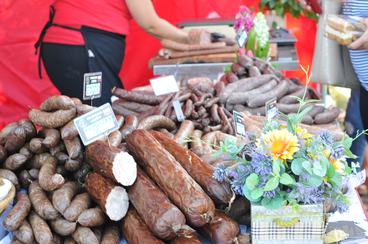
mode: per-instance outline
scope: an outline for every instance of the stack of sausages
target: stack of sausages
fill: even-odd
[[[219,95],[221,103],[226,104],[226,108],[230,111],[235,110],[239,112],[247,111],[255,115],[265,115],[265,104],[272,99],[278,100],[276,106],[281,113],[288,114],[298,113],[299,109],[299,99],[315,99],[317,98],[312,90],[306,88],[302,85],[297,84],[288,79],[284,78],[282,74],[274,69],[270,64],[259,59],[249,57],[245,55],[240,55],[237,62],[232,64],[230,70],[222,76],[219,82],[224,88]],[[340,110],[336,108],[331,108],[327,109],[318,105],[310,105],[311,110],[304,118],[302,122],[309,125],[315,124],[319,125],[333,123],[340,114]]]

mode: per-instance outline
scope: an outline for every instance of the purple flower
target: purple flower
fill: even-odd
[[[336,146],[338,147],[333,148],[331,155],[331,157],[333,160],[337,160],[342,158],[343,157],[345,152],[345,148],[341,145]]]
[[[316,188],[309,187],[304,185],[305,184],[297,183],[296,185],[296,189],[293,195],[297,201],[306,204],[314,204],[323,202],[325,198],[323,195],[323,191],[320,187]]]
[[[346,212],[348,210],[348,206],[344,201],[338,200],[340,201],[336,201],[336,210],[340,212],[341,213]]]
[[[326,132],[322,132],[320,135],[320,137],[323,143],[328,146],[332,147],[332,146],[334,142],[334,141],[333,137],[331,133],[324,131]]]
[[[272,170],[272,160],[270,157],[266,157],[264,154],[256,152],[255,151],[252,155],[251,165],[253,169],[253,170],[257,175],[264,176],[271,174]]]
[[[239,195],[243,196],[243,189],[242,191],[244,184],[244,180],[234,180],[230,183],[232,190],[236,193],[234,194]]]
[[[217,181],[222,182],[225,180],[226,174],[226,169],[224,165],[221,164],[217,167],[216,167],[213,173],[213,176],[212,177],[217,180]]]
[[[277,191],[278,193],[280,189],[278,188],[275,189],[271,191],[266,191],[263,193],[263,197],[269,199],[273,199],[276,195]]]

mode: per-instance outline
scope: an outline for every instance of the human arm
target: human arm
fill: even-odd
[[[146,31],[146,32],[159,39],[168,39],[173,40],[178,42],[187,43],[189,38],[188,39],[188,34],[184,31],[172,25],[168,22],[158,16],[151,1],[152,0],[125,0],[128,8],[132,16],[139,26]]]
[[[364,34],[359,38],[348,46],[348,48],[352,49],[361,50],[368,50],[368,30],[366,30]],[[367,27],[368,27],[368,18],[364,20],[364,21]]]

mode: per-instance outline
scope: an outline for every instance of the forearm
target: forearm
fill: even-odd
[[[168,39],[173,40],[178,42],[187,43],[188,41],[188,33],[174,26],[165,20],[160,18],[159,18],[147,28],[146,27],[145,31],[159,39]]]

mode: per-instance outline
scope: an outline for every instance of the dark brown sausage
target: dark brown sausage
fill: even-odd
[[[30,200],[28,196],[25,192],[19,192],[17,195],[17,202],[16,204],[11,210],[6,217],[3,222],[3,226],[9,231],[14,231],[18,229],[22,224],[23,222],[27,217],[29,213],[31,208],[31,204]]]
[[[18,126],[18,127],[11,131],[7,137],[6,136],[6,141],[4,147],[8,152],[9,153],[14,153],[18,151],[21,147],[23,147],[26,141],[26,132],[24,128],[20,126]]]
[[[54,129],[50,129],[44,128],[40,131],[40,136],[42,136],[45,138],[42,142],[43,145],[48,148],[52,148],[58,145],[60,141],[60,137],[61,138],[59,130]]]
[[[34,238],[33,231],[31,226],[27,220],[24,220],[21,226],[15,231],[13,233],[16,238],[23,243],[32,243],[34,242]]]
[[[175,238],[175,239],[170,242],[170,244],[200,244],[202,243],[198,238],[196,235],[192,234],[191,235],[179,236]]]
[[[315,116],[314,121],[317,124],[327,124],[332,122],[336,120],[340,113],[340,109],[335,107],[334,108],[328,109],[323,112],[318,114]]]
[[[213,244],[231,244],[236,243],[236,239],[240,231],[239,226],[235,221],[223,213],[216,209],[215,218],[212,223],[208,224],[203,227],[203,230],[205,233],[211,240]]]
[[[105,229],[102,236],[101,243],[102,244],[118,244],[120,239],[120,237],[119,228],[115,225],[108,225]]]
[[[58,214],[57,210],[55,209],[40,186],[37,181],[33,181],[29,187],[29,197],[31,201],[33,208],[43,219],[48,220],[52,220],[57,218]]]
[[[128,191],[129,198],[135,208],[149,228],[155,235],[161,239],[169,240],[175,237],[180,228],[185,225],[185,218],[183,214],[176,206],[171,203],[167,197],[144,173],[140,168],[139,168],[136,182]]]
[[[30,214],[29,219],[29,221],[33,230],[34,236],[37,242],[41,244],[52,244],[53,242],[53,236],[51,231],[48,225],[44,219],[42,218],[36,213],[32,211]]]
[[[226,183],[221,183],[213,178],[213,174],[214,170],[211,165],[201,160],[197,155],[181,146],[171,139],[159,132],[151,131],[156,140],[160,142],[168,152],[172,154],[175,158],[183,167],[189,174],[206,192],[215,202],[222,204],[228,204],[233,196],[230,186]]]
[[[122,225],[122,231],[126,240],[127,240],[129,244],[164,244],[164,243],[153,235],[144,222],[140,217],[134,208],[130,208],[126,216],[123,220]]]
[[[127,135],[128,135],[139,126],[138,125],[139,122],[137,117],[133,115],[129,115],[125,117],[125,122],[123,126],[120,130],[120,131],[122,135],[123,139],[125,139]]]
[[[125,100],[134,102],[147,104],[152,105],[158,105],[163,99],[164,98],[153,95],[135,91],[128,91],[123,89],[117,88],[113,88],[112,93],[114,95]]]
[[[128,148],[142,163],[148,174],[160,187],[167,195],[173,203],[181,209],[186,216],[189,223],[194,226],[199,227],[211,221],[214,211],[214,204],[199,185],[191,178],[185,170],[175,159],[170,153],[166,151],[162,145],[147,131],[143,130],[136,130],[127,137]]]
[[[68,221],[61,217],[58,217],[57,219],[50,221],[50,225],[53,231],[62,236],[68,236],[72,234],[76,229],[77,224],[74,222],[72,222]]]
[[[54,207],[61,213],[62,213],[69,207],[72,200],[72,199],[77,192],[78,188],[76,182],[75,182],[70,181],[65,183],[62,187],[54,192],[52,196],[52,202]]]

